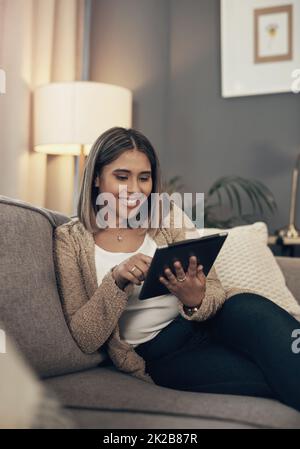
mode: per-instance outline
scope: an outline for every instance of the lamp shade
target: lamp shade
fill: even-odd
[[[94,141],[105,131],[114,126],[131,127],[132,113],[132,93],[128,89],[114,85],[92,82],[76,81],[72,82],[52,83],[38,87],[34,93],[34,149],[39,152],[51,154],[79,155],[83,145],[85,154],[87,155]]]

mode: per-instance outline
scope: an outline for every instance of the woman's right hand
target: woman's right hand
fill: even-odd
[[[123,290],[130,283],[141,285],[141,283],[145,278],[147,274],[150,264],[153,258],[142,253],[137,253],[122,262],[113,269],[112,275],[118,287]],[[131,270],[136,267],[133,272]]]

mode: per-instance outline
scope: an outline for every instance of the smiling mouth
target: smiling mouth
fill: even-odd
[[[128,207],[134,207],[141,202],[139,201],[141,200],[135,199],[134,200],[123,198],[119,198],[120,202]]]
[[[127,206],[128,207],[134,207],[142,204],[145,198],[145,195],[141,193],[134,193],[136,194],[132,194],[129,196],[123,195],[119,195],[119,199],[120,203]]]

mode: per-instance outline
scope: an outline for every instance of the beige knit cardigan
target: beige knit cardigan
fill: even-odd
[[[105,344],[109,357],[118,369],[150,383],[155,383],[145,369],[145,360],[137,354],[133,346],[120,338],[118,321],[126,307],[128,298],[133,289],[133,284],[128,284],[124,291],[117,286],[110,270],[104,277],[100,285],[98,287],[95,263],[95,242],[92,234],[86,230],[82,223],[76,218],[56,228],[54,235],[54,260],[59,292],[67,323],[74,339],[82,351],[86,353],[92,353],[98,350]],[[191,318],[184,313],[182,302],[178,298],[178,311],[186,320],[204,321],[215,314],[227,298],[242,291],[234,288],[229,291],[225,292],[216,274],[215,268],[213,266],[206,279],[206,293],[200,308]],[[171,207],[170,222],[170,227],[157,229],[152,236],[159,246],[186,239],[186,227],[174,228],[174,215]]]

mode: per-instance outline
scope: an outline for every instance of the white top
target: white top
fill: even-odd
[[[178,298],[172,294],[167,294],[144,300],[139,300],[138,295],[143,285],[134,285],[133,292],[129,295],[127,305],[118,322],[120,330],[120,337],[135,347],[154,338],[162,329],[172,322],[178,314]],[[114,266],[133,255],[140,252],[153,258],[157,245],[147,232],[141,246],[134,252],[109,252],[95,245],[95,260],[98,286],[100,285],[105,274]]]

